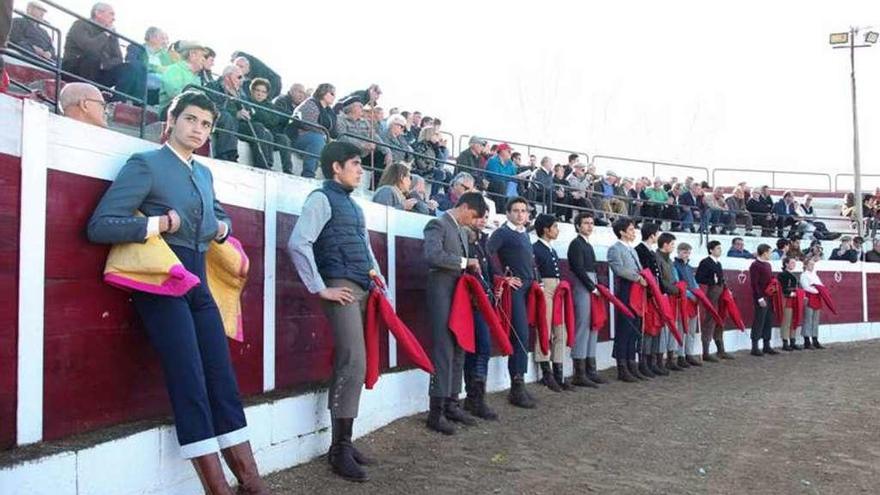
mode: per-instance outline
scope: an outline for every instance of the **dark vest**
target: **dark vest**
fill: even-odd
[[[321,188],[313,193],[323,193],[328,199],[331,209],[331,218],[324,226],[314,245],[315,260],[319,273],[323,279],[347,279],[357,284],[366,290],[370,285],[369,271],[373,268],[368,248],[369,239],[367,239],[363,212],[350,196],[350,192],[344,190],[337,182],[327,180]]]

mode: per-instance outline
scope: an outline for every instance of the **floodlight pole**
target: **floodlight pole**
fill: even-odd
[[[858,31],[855,27],[851,27],[849,39],[850,43],[851,81],[852,114],[853,128],[853,159],[854,181],[854,198],[855,214],[857,225],[857,235],[861,236],[862,230],[863,207],[861,182],[860,161],[860,150],[857,109],[857,95],[855,65],[855,38]]]

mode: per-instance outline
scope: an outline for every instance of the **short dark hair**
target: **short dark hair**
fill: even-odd
[[[762,243],[757,246],[757,250],[756,251],[758,256],[761,256],[771,250],[771,246],[765,243]]]
[[[570,163],[573,161],[578,159],[579,157],[579,155],[575,153],[573,153],[568,155],[568,162]]]
[[[545,214],[539,214],[534,221],[534,225],[535,231],[538,237],[543,237],[546,230],[550,229],[557,221],[553,215]]]
[[[321,169],[325,179],[330,180],[334,177],[333,164],[338,162],[342,165],[350,159],[360,156],[361,152],[359,148],[351,143],[345,142],[333,141],[324,146],[320,156]]]
[[[528,201],[524,197],[520,196],[516,196],[508,199],[506,203],[505,210],[506,212],[510,212],[514,204],[520,203],[525,204],[528,209]]]
[[[263,86],[267,92],[271,92],[271,83],[267,79],[263,78],[254,78],[249,85],[249,90],[252,91],[259,86]]]
[[[313,93],[313,97],[318,100],[321,100],[326,94],[331,93],[335,93],[336,89],[332,84],[328,83],[321,83],[316,88]]]
[[[790,243],[791,242],[787,239],[781,238],[776,241],[776,245],[777,249],[782,249],[789,245]]]
[[[188,106],[195,106],[212,114],[212,122],[216,121],[218,115],[218,111],[216,106],[210,98],[200,91],[194,90],[187,90],[174,97],[169,106],[168,113],[175,121]]]
[[[408,111],[404,111],[400,112],[401,113],[399,114],[405,118],[407,118],[412,114]]]
[[[479,217],[483,217],[488,212],[488,206],[482,195],[478,192],[471,191],[473,192],[467,192],[461,195],[455,205],[457,207],[464,205],[470,209],[475,211]]]
[[[745,240],[741,237],[734,237],[731,242],[732,245],[738,241],[743,241]]]
[[[786,265],[791,261],[796,261],[796,258],[787,256],[783,258],[782,262],[782,266],[783,270],[786,270]]]
[[[658,224],[654,223],[646,222],[641,228],[641,236],[643,241],[646,240],[659,232],[660,229]]]
[[[716,247],[721,246],[721,242],[717,240],[712,240],[707,243],[707,250],[710,254]]]
[[[574,220],[574,224],[577,230],[579,228],[583,221],[589,218],[591,219],[595,218],[592,212],[581,212],[576,215]]]
[[[659,237],[657,242],[658,248],[661,248],[668,244],[677,238],[672,234],[667,232],[663,232]]]
[[[628,218],[623,217],[616,220],[612,225],[612,229],[614,233],[618,239],[622,238],[622,233],[628,229],[632,225],[634,225],[633,220]]]
[[[519,152],[513,152],[511,155],[511,159],[521,158],[521,153]]]
[[[437,118],[434,118],[433,121],[435,127],[437,126],[441,126],[442,124],[442,123],[441,119]]]

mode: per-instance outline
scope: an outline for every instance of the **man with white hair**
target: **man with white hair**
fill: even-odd
[[[113,88],[127,96],[114,96],[113,100],[122,100],[143,97],[145,86],[145,68],[128,63],[124,63],[118,38],[115,34],[115,11],[110,4],[98,2],[91,8],[90,22],[79,19],[74,22],[67,34],[65,41],[65,49],[62,61],[62,69],[76,76],[71,79],[77,81],[83,79]]]
[[[106,103],[100,91],[93,85],[86,83],[73,82],[64,86],[59,95],[59,105],[65,116],[78,121],[101,127],[107,127],[106,117],[105,113]]]
[[[24,17],[18,17],[12,21],[9,36],[9,41],[17,45],[24,50],[35,53],[42,58],[52,61],[56,58],[55,49],[52,39],[47,30],[40,25],[37,21],[42,21],[46,12],[46,7],[41,3],[36,1],[32,1],[27,4],[26,11],[27,15],[36,20],[34,20]]]
[[[216,121],[212,147],[216,158],[237,162],[239,157],[238,148],[239,135],[253,136],[255,131],[261,141],[272,143],[272,134],[262,126],[258,129],[250,125],[251,113],[241,102],[231,99],[240,97],[243,76],[240,68],[234,65],[230,65],[223,69],[222,78],[208,84],[206,88],[212,91],[207,94],[218,108],[218,117]],[[250,141],[254,165],[261,168],[268,168],[272,159],[271,146],[264,143],[261,148],[260,142]]]
[[[204,66],[206,50],[200,43],[193,41],[180,41],[179,46],[179,52],[181,60],[168,67],[161,76],[159,103],[161,107],[165,107],[172,99],[183,91],[188,85],[201,85],[201,79],[199,75]]]
[[[362,158],[364,166],[371,166],[381,169],[393,162],[390,150],[384,146],[378,146],[370,141],[380,141],[380,137],[373,132],[372,125],[364,117],[363,103],[356,99],[351,99],[344,106],[336,124],[336,131],[339,141],[352,143],[362,151]]]
[[[411,162],[413,157],[412,154],[413,150],[406,139],[405,135],[406,125],[406,119],[398,114],[390,116],[386,121],[387,125],[387,129],[383,135],[383,141],[390,146],[390,151],[392,156],[393,162]]]

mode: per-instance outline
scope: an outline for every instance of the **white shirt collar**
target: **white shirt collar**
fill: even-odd
[[[527,231],[526,230],[525,226],[518,227],[513,224],[509,220],[504,223],[511,229],[519,233],[523,233]]]
[[[180,155],[167,141],[164,146],[165,146],[174,153],[174,154],[180,161],[186,165],[187,165],[191,170],[193,166],[192,161],[193,163],[193,158],[192,158],[188,161],[181,155]]]
[[[651,246],[646,243],[642,241],[640,244],[642,244],[651,251],[653,252],[656,251],[656,244],[655,246]]]

